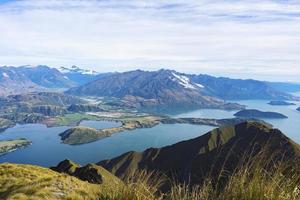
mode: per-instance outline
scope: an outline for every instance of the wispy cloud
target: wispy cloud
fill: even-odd
[[[290,79],[297,80],[300,75],[300,1],[237,1],[233,0],[227,1],[184,0],[180,1],[143,1],[137,0],[127,1],[107,0],[97,1],[71,0],[67,1],[43,0],[24,0],[0,2],[0,65],[47,64],[53,66],[71,65],[75,64],[85,67],[89,67],[99,71],[122,71],[139,68],[154,69],[165,67],[187,72],[259,78],[268,78],[286,80]]]

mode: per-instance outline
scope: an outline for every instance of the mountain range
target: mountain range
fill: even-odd
[[[99,79],[79,87],[70,89],[65,93],[69,94],[83,96],[99,96],[114,97],[122,99],[128,104],[132,106],[137,105],[137,107],[162,106],[167,106],[171,107],[182,106],[195,106],[205,108],[241,109],[242,107],[237,104],[233,104],[227,103],[221,99],[206,95],[201,91],[205,90],[203,85],[193,82],[185,75],[171,70],[162,70],[149,72],[149,71],[136,70],[134,71],[113,74]]]
[[[287,93],[275,89],[266,83],[261,81],[223,78],[218,78],[206,75],[194,75],[181,73],[171,70],[166,70],[162,69],[157,71],[146,71],[138,70],[121,73],[116,73],[98,79],[81,86],[69,89],[66,93],[74,95],[85,96],[100,96],[115,97],[123,99],[126,103],[130,102],[131,105],[140,105],[144,106],[155,105],[161,105],[176,106],[181,105],[190,106],[192,105],[204,108],[237,108],[237,105],[227,105],[224,100],[235,99],[273,99],[296,100],[297,98]]]
[[[180,106],[208,108],[237,109],[243,108],[236,104],[228,104],[225,100],[238,99],[261,99],[284,100],[298,100],[300,99],[282,91],[282,87],[289,87],[287,82],[282,84],[251,80],[233,79],[221,77],[217,77],[201,74],[197,75],[180,73],[173,70],[167,70],[163,69],[156,71],[148,71],[138,70],[120,73],[115,72],[109,73],[100,73],[90,70],[85,70],[73,65],[71,68],[63,67],[58,69],[49,67],[44,65],[40,65],[35,67],[29,66],[11,67],[5,66],[0,68],[0,96],[7,96],[13,94],[17,94],[40,91],[58,91],[67,90],[65,93],[80,96],[114,97],[121,99],[124,106],[137,107],[166,106],[176,107]],[[295,89],[295,84],[292,89]]]
[[[59,71],[58,69],[49,67],[44,65],[39,65],[37,66],[22,66],[18,67],[6,66],[0,67],[0,96],[7,96],[13,94],[18,94],[30,92],[43,91],[55,91],[58,89],[64,89],[73,87],[78,86],[85,83],[93,80],[98,75],[93,73],[89,74],[85,73],[82,71],[73,69],[73,71]]]

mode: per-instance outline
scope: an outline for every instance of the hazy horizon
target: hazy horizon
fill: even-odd
[[[150,70],[157,70],[163,68],[172,69],[184,73],[205,74],[235,78],[288,82],[299,82],[300,70],[299,62],[300,42],[300,3],[296,1],[213,1],[198,1],[194,0],[182,1],[116,1],[112,0],[104,1],[85,0],[81,1],[43,1],[26,0],[22,1],[8,0],[0,1],[0,27],[1,31],[0,44],[0,65],[47,65],[51,67],[70,66],[75,65],[100,72],[129,71],[137,69]]]

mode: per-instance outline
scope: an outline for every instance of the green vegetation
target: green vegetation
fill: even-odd
[[[82,113],[75,113],[71,114],[67,114],[62,116],[58,116],[54,118],[51,118],[44,122],[49,126],[61,126],[76,125],[81,122],[79,121],[86,120],[99,120],[99,117],[92,115],[90,115]]]
[[[234,114],[234,116],[238,117],[249,118],[264,118],[277,119],[281,119],[288,118],[288,117],[280,113],[276,112],[265,112],[254,109],[244,109]]]
[[[13,151],[19,148],[25,147],[31,144],[31,142],[25,139],[17,139],[15,140],[10,140],[0,141],[0,155],[8,152]]]

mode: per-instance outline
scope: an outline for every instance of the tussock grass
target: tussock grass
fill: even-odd
[[[34,200],[39,199],[93,200],[300,200],[300,168],[293,163],[280,162],[274,163],[271,168],[269,163],[265,164],[265,159],[258,159],[262,157],[246,162],[238,167],[234,172],[230,173],[226,171],[222,171],[219,178],[220,182],[215,182],[208,176],[202,185],[196,185],[192,186],[188,183],[180,183],[175,180],[170,180],[160,173],[144,171],[137,171],[124,178],[123,182],[115,181],[115,178],[101,185],[91,184],[65,174],[61,174],[45,168],[27,165],[4,164],[0,165],[0,199],[21,199],[30,199]],[[166,182],[170,186],[168,192],[160,192]]]
[[[29,165],[1,164],[0,167],[0,199],[7,200],[46,199],[97,199],[99,195],[100,186],[81,181],[79,179],[63,174],[58,173],[46,168]]]

